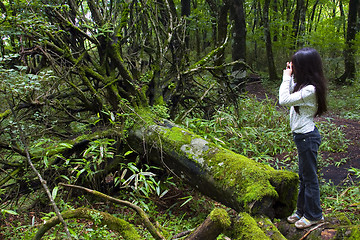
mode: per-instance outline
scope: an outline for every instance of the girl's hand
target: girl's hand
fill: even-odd
[[[287,64],[286,69],[283,70],[283,74],[284,76],[288,76],[291,77],[292,73],[292,64],[291,62],[287,62]]]

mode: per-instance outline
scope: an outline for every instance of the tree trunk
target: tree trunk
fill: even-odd
[[[234,21],[233,32],[232,61],[242,60],[246,61],[246,27],[244,5],[244,0],[233,0],[232,6],[230,11],[231,15],[231,19]],[[233,79],[231,83],[231,87],[239,91],[243,91],[245,87],[246,79],[246,69],[244,69],[243,65],[239,64],[235,64],[232,69],[233,73],[232,72]]]
[[[234,19],[233,40],[232,57],[233,61],[239,60],[241,59],[246,60],[246,25],[245,21],[244,2],[243,0],[233,0],[233,6],[231,9],[231,14],[233,21]],[[237,70],[243,66],[239,66],[235,65],[233,70]]]
[[[281,240],[285,240],[287,239],[287,235],[286,237],[280,232],[275,224],[269,218],[262,216],[255,216],[254,219],[256,221],[257,225],[265,234],[267,236],[271,239]]]
[[[190,0],[181,0],[181,16],[189,16],[191,12],[191,7]]]
[[[355,54],[354,43],[356,35],[357,29],[356,29],[359,4],[359,0],[350,0],[349,4],[348,23],[346,39],[346,44],[344,52],[345,66],[345,71],[343,75],[339,78],[338,77],[337,82],[340,84],[351,84],[351,81],[345,81],[350,79],[350,80],[355,78],[356,69],[355,66]]]
[[[316,1],[313,6],[309,20],[309,26],[308,31],[310,34],[312,30],[312,26],[314,21],[316,9],[318,5],[319,1],[320,0],[316,0]]]
[[[269,17],[269,9],[271,0],[265,0],[264,9],[264,30],[266,47],[266,51],[268,66],[269,77],[271,81],[275,81],[278,80],[278,76],[277,75],[274,61],[274,57],[272,49],[272,43],[270,30]]]
[[[151,160],[162,165],[175,175],[182,179],[205,195],[239,212],[245,211],[254,214],[263,214],[271,217],[284,217],[291,214],[296,204],[298,177],[295,173],[275,170],[267,165],[261,164],[209,142],[198,136],[167,121],[158,124],[146,125],[151,123],[149,120],[142,120],[146,122],[138,123],[137,129],[133,129],[129,136],[129,142],[131,146]],[[150,117],[143,115],[142,119],[148,119]]]
[[[273,10],[274,14],[273,18],[273,22],[278,22],[279,20],[278,21],[278,16],[281,15],[277,12],[279,12],[278,0],[273,0]],[[279,32],[280,32],[278,27],[275,27],[274,32],[274,34],[272,38],[274,43],[278,41]]]
[[[345,19],[342,22],[342,26],[344,37],[345,39],[346,37],[346,27],[345,14],[344,10],[343,1],[341,0],[339,2],[340,13],[341,19]],[[359,12],[358,15],[360,15]],[[359,9],[360,11],[360,8]]]
[[[296,47],[298,43],[297,41],[298,35],[299,37],[302,33],[304,28],[305,17],[306,13],[305,0],[297,0],[295,12],[294,16],[293,27],[294,45],[292,46]]]
[[[217,43],[217,47],[222,45],[224,42],[227,36],[228,20],[229,5],[228,1],[224,1],[223,5],[219,8],[218,21],[218,26]],[[219,65],[218,66],[224,63],[225,57],[225,49],[224,49],[218,53],[216,57],[215,64],[215,65]]]

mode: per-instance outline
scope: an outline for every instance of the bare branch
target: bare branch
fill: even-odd
[[[210,90],[214,87],[215,83],[213,83],[205,92],[201,98],[196,101],[194,105],[186,112],[180,117],[179,121],[182,122],[187,115],[202,101]]]
[[[98,46],[100,45],[99,41],[97,39],[90,36],[83,31],[78,27],[76,26],[68,20],[57,11],[56,10],[52,10],[56,15],[65,25],[70,27],[80,34],[82,36],[89,40],[91,42]]]

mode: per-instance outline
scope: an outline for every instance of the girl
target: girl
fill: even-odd
[[[317,154],[321,139],[319,132],[314,123],[314,117],[319,116],[327,110],[326,98],[327,86],[327,82],[324,76],[322,63],[320,55],[315,49],[309,48],[303,48],[295,53],[283,72],[283,80],[279,90],[279,105],[290,106],[290,126],[293,133],[293,138],[298,150],[299,172],[300,185],[297,202],[297,209],[295,213],[287,218],[289,223],[295,223],[296,228],[303,229],[324,221],[320,204],[320,194],[317,173]]]

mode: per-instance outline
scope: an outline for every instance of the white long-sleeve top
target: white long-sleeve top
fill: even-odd
[[[295,86],[293,78],[285,75],[283,79],[282,83],[279,89],[279,104],[285,106],[290,106],[290,125],[292,132],[299,133],[307,133],[313,131],[315,127],[314,118],[315,114],[317,110],[317,104],[315,92],[315,87],[312,85],[308,85],[304,87],[298,91],[293,93],[294,86]],[[299,114],[295,112],[294,106],[299,106]]]

